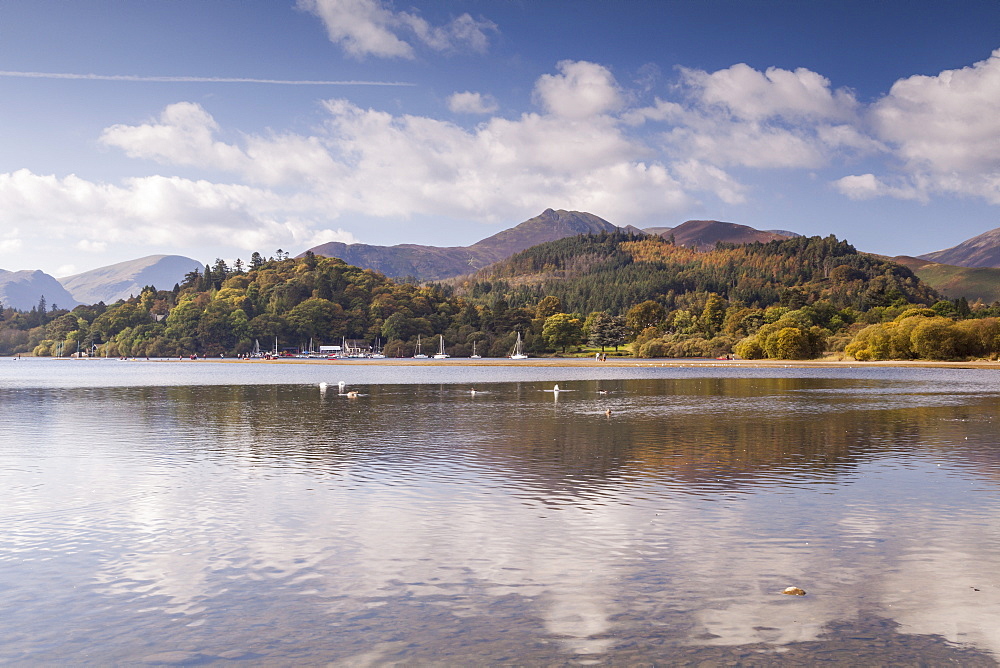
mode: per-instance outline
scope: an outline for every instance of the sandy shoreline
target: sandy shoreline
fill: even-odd
[[[262,364],[315,364],[331,366],[357,365],[406,366],[503,366],[528,367],[728,367],[751,368],[874,368],[878,367],[917,368],[988,369],[1000,370],[1000,361],[979,360],[958,362],[917,360],[877,361],[860,362],[851,360],[721,360],[692,358],[688,359],[662,359],[610,358],[603,363],[591,358],[531,358],[527,360],[512,360],[504,358],[490,358],[474,360],[467,358],[451,358],[447,360],[416,360],[409,358],[373,359],[347,359],[335,360],[288,358],[268,360],[258,359],[247,360],[235,358],[200,358],[196,360],[171,358],[155,358],[148,360],[153,362],[196,363]],[[118,358],[85,358],[81,359],[57,358],[72,361],[119,361]],[[147,361],[144,357],[135,361]]]

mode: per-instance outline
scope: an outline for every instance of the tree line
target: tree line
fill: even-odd
[[[387,357],[412,357],[418,341],[443,337],[449,354],[496,356],[508,355],[520,333],[526,351],[538,355],[568,352],[587,344],[601,350],[623,348],[638,357],[714,357],[733,353],[746,358],[802,359],[837,350],[860,359],[993,356],[1000,352],[1000,337],[992,334],[1000,305],[969,304],[964,300],[945,301],[906,268],[857,250],[831,236],[742,245],[722,244],[707,253],[679,247],[664,239],[618,233],[577,236],[533,247],[472,276],[430,284],[393,281],[379,273],[309,253],[294,260],[284,250],[267,259],[255,252],[248,263],[217,261],[187,275],[169,291],[146,285],[137,296],[108,305],[101,303],[67,310],[40,304],[26,313],[0,307],[0,354],[27,353],[46,355],[81,353],[114,356],[235,355],[261,349],[319,346],[353,338],[381,348]]]

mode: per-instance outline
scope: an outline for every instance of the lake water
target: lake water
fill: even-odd
[[[799,665],[821,663],[852,665],[995,665],[1000,655],[1000,371],[912,369],[763,369],[427,365],[4,360],[0,369],[0,664],[309,665]],[[805,597],[781,594],[788,585],[805,589]]]

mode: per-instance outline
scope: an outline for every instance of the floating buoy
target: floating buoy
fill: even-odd
[[[320,381],[319,386],[320,391],[325,393],[329,385],[325,382],[321,382]]]
[[[805,596],[806,592],[800,588],[796,587],[786,587],[782,592],[783,594],[788,595],[801,596]]]
[[[609,417],[610,417],[611,413],[611,409],[609,408],[605,410],[605,415]]]

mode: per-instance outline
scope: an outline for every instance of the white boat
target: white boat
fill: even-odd
[[[439,352],[432,357],[435,359],[445,359],[450,357],[445,351],[443,339],[443,335],[439,335]]]
[[[476,349],[476,343],[474,340],[473,345],[473,349],[472,354],[469,359],[481,359],[481,356],[477,354]]]
[[[416,359],[428,359],[428,355],[422,354],[421,349],[421,339],[418,333],[418,340],[416,346],[416,353],[413,357]]]
[[[523,353],[522,346],[522,341],[521,336],[519,331],[518,333],[516,342],[514,348],[509,357],[510,359],[519,360],[528,358],[528,355]]]

